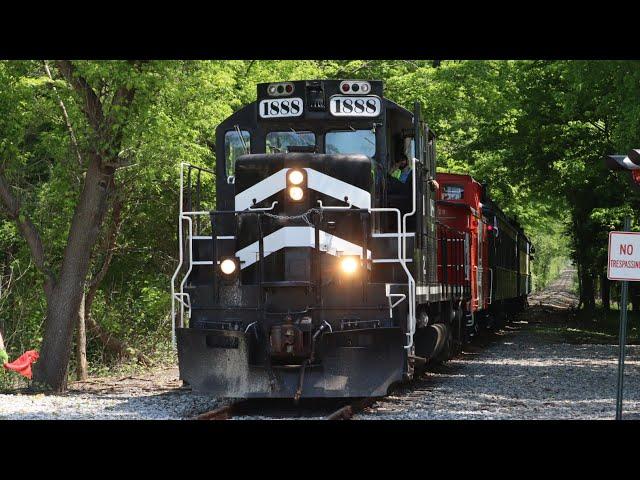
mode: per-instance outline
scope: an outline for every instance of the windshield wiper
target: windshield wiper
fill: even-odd
[[[300,138],[304,145],[309,146],[315,146],[312,144],[307,142],[301,134],[294,130],[296,129],[292,128],[290,130]]]
[[[364,140],[368,142],[375,147],[375,142],[371,141],[369,138],[365,137],[363,137]],[[350,124],[349,127],[353,132],[357,132],[359,130],[357,130],[353,127]],[[373,133],[375,134],[375,130]]]
[[[234,128],[236,133],[239,137],[243,147],[245,155],[249,153],[249,150],[243,137],[240,130],[238,125],[234,125]]]

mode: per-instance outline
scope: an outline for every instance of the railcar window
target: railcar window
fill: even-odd
[[[464,187],[457,185],[444,185],[442,196],[443,200],[459,200],[463,198],[464,192]]]
[[[266,153],[287,153],[287,147],[292,146],[315,146],[315,135],[313,132],[303,131],[283,131],[281,132],[269,132],[266,137]]]
[[[414,138],[410,137],[406,137],[404,140],[404,153],[407,157],[409,159],[416,157],[415,148],[415,142]]]
[[[234,175],[234,168],[237,157],[250,152],[250,135],[248,131],[231,130],[225,133],[225,161],[227,176]]]
[[[329,154],[362,154],[372,158],[376,153],[375,135],[372,130],[348,130],[344,131],[335,131],[327,132],[325,138],[325,152]]]

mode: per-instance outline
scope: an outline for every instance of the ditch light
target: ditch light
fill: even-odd
[[[342,272],[348,275],[352,275],[356,273],[360,265],[359,258],[354,256],[344,256],[340,261],[340,267]]]

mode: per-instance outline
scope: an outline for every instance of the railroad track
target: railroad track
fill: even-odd
[[[192,418],[196,420],[264,419],[308,419],[331,420],[349,420],[356,414],[377,402],[378,398],[359,398],[352,401],[338,400],[306,401],[302,400],[298,406],[289,400],[271,400],[266,399],[254,400],[241,400],[198,415]]]

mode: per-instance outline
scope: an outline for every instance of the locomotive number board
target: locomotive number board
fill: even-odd
[[[372,96],[335,95],[331,97],[329,102],[331,115],[336,116],[363,117],[376,117],[380,115],[381,109],[381,102],[379,97]]]
[[[261,118],[272,118],[295,117],[300,117],[303,113],[303,100],[300,98],[281,98],[277,99],[272,99],[262,100],[259,104],[259,114]]]

